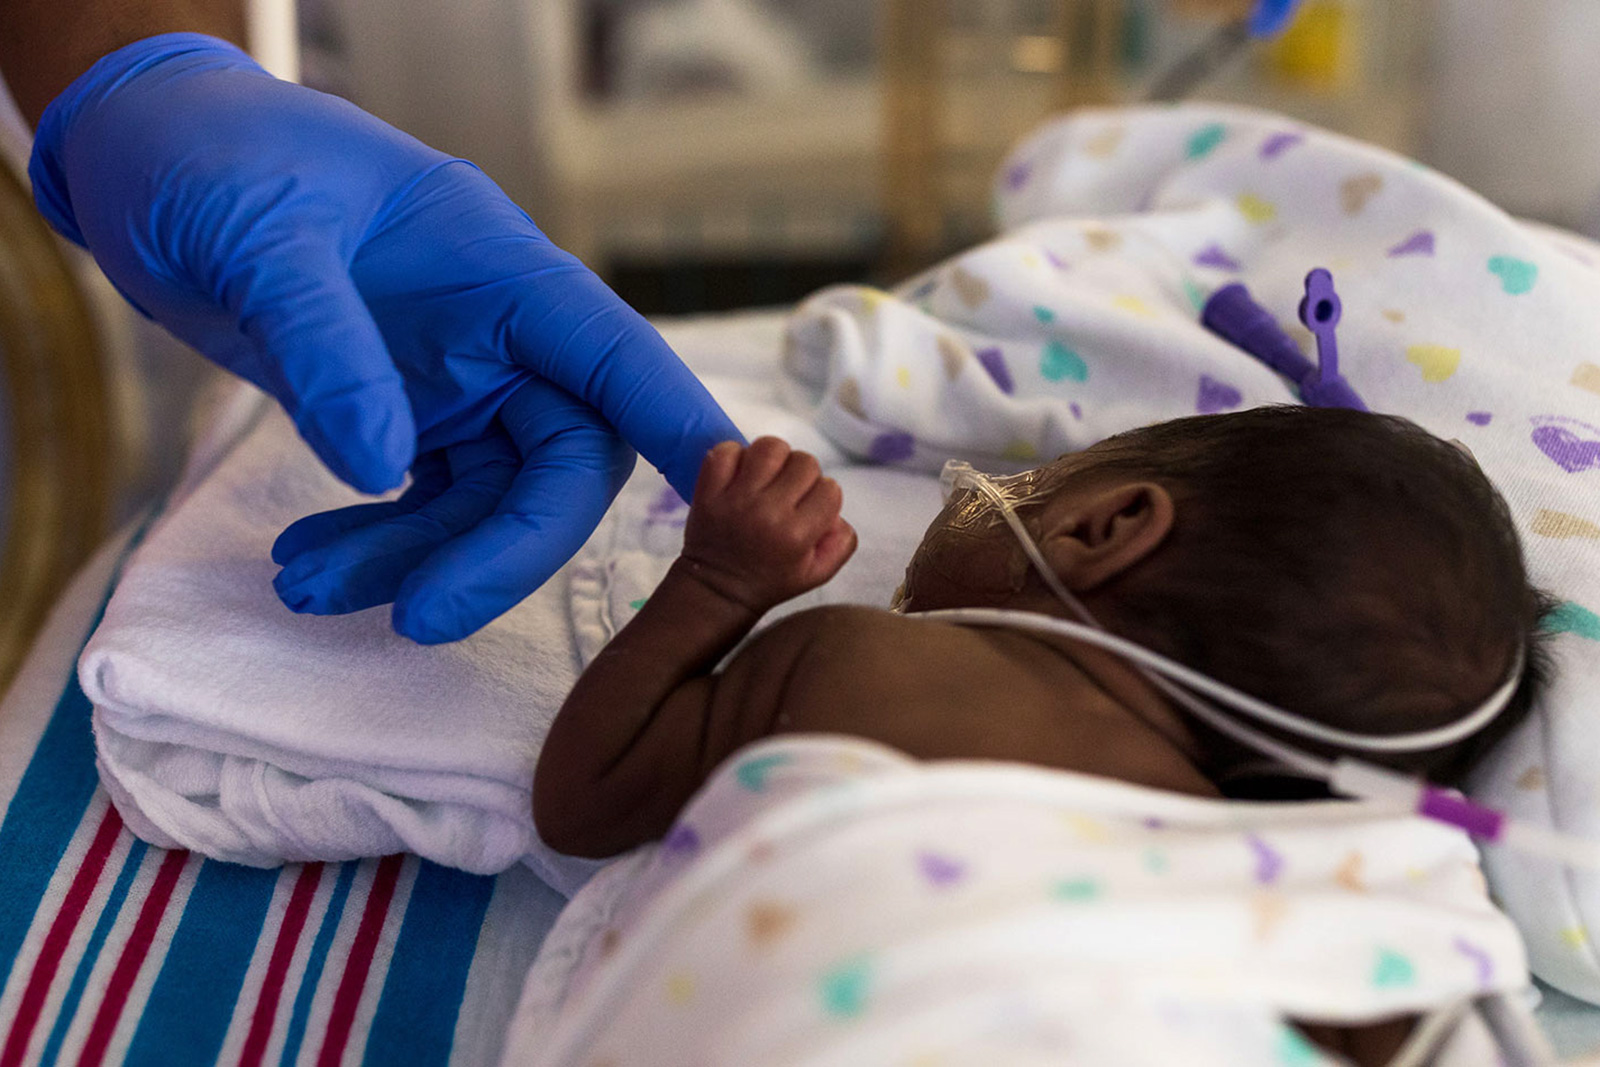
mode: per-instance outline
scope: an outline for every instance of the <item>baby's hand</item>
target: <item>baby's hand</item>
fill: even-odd
[[[774,437],[761,437],[746,448],[731,440],[713,447],[703,462],[686,525],[682,560],[692,565],[694,575],[719,594],[759,613],[828,581],[852,555],[858,542],[854,530],[841,517],[842,492],[836,481],[822,476],[817,459]]]

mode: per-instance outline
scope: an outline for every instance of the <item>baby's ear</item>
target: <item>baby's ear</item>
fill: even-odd
[[[1039,545],[1046,561],[1072,592],[1089,591],[1141,563],[1162,544],[1175,522],[1175,505],[1167,488],[1150,480],[1095,486],[1056,500],[1046,510]]]

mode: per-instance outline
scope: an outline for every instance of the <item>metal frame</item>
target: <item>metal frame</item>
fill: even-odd
[[[9,167],[0,165],[0,390],[4,390],[13,438],[13,467],[8,487],[9,523],[0,553],[0,692],[4,692],[61,588],[107,534],[116,480],[110,402],[100,344],[84,297],[57,241],[36,212],[27,191]]]

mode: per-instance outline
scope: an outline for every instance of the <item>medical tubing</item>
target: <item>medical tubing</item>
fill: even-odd
[[[1157,653],[1103,630],[1086,607],[1068,590],[1042,556],[1008,500],[983,476],[969,467],[957,469],[954,480],[961,487],[976,489],[997,506],[1040,577],[1055,595],[1084,620],[1084,625],[1054,618],[1061,632],[1116,652],[1194,690],[1279,729],[1316,741],[1369,752],[1412,752],[1440,748],[1468,738],[1487,725],[1499,714],[1520,682],[1523,657],[1520,647],[1508,678],[1483,704],[1466,716],[1444,726],[1424,731],[1377,736],[1354,733],[1307,720],[1253,697]]]
[[[1215,729],[1320,780],[1329,780],[1333,769],[1331,762],[1298,750],[1231,719],[1224,713],[1159,674],[1171,668],[1180,681],[1188,685],[1188,677],[1204,677],[1133,643],[1091,626],[1025,611],[989,608],[965,608],[911,613],[906,617],[979,626],[1010,628],[1068,636],[1119,654],[1130,660],[1151,683]]]
[[[1335,793],[1356,799],[1386,803],[1456,828],[1486,842],[1586,870],[1600,870],[1600,844],[1509,819],[1505,814],[1412,776],[1344,755],[1331,761],[1305,753],[1229,718],[1226,714],[1157,672],[1171,672],[1173,679],[1188,685],[1196,673],[1155,653],[1091,626],[1020,610],[989,608],[964,608],[911,613],[906,617],[968,625],[1010,628],[1070,637],[1127,657],[1157,688],[1215,729],[1292,767],[1326,782]]]
[[[1384,803],[1463,830],[1474,837],[1578,868],[1600,871],[1600,844],[1509,819],[1506,814],[1407,774],[1343,755],[1331,760],[1307,753],[1238,721],[1199,694],[1292,733],[1344,747],[1377,751],[1404,751],[1434,749],[1468,737],[1499,714],[1519,683],[1526,655],[1519,647],[1508,678],[1477,710],[1448,726],[1416,733],[1366,737],[1301,719],[1104,629],[1051,569],[1012,505],[992,479],[963,462],[950,461],[940,477],[947,494],[957,487],[976,491],[998,510],[1043,582],[1082,622],[1017,609],[969,608],[912,613],[909,617],[979,626],[1003,627],[1065,636],[1122,656],[1157,689],[1214,729],[1293,768],[1327,782],[1334,792],[1349,797]]]

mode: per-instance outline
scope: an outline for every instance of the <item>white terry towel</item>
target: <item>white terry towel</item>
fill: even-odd
[[[581,666],[580,650],[593,652],[620,622],[613,611],[646,594],[681,546],[681,508],[662,516],[663,481],[651,470],[637,474],[580,558],[506,616],[464,642],[424,649],[391,632],[387,607],[339,617],[296,616],[273,593],[270,545],[287,522],[358,498],[323,470],[280,411],[255,394],[236,392],[211,444],[198,453],[184,484],[133,557],[80,664],[80,680],[92,703],[101,778],[131,829],[149,842],[258,866],[409,851],[470,872],[492,873],[524,860],[555,889],[570,894],[594,868],[541,847],[531,820],[530,785],[540,743]],[[668,333],[748,434],[778,433],[836,465],[840,453],[774,400],[780,317],[750,317]],[[870,545],[819,598],[885,603],[921,530],[938,506],[937,485],[924,476],[865,469],[838,472],[847,485],[847,510]]]

